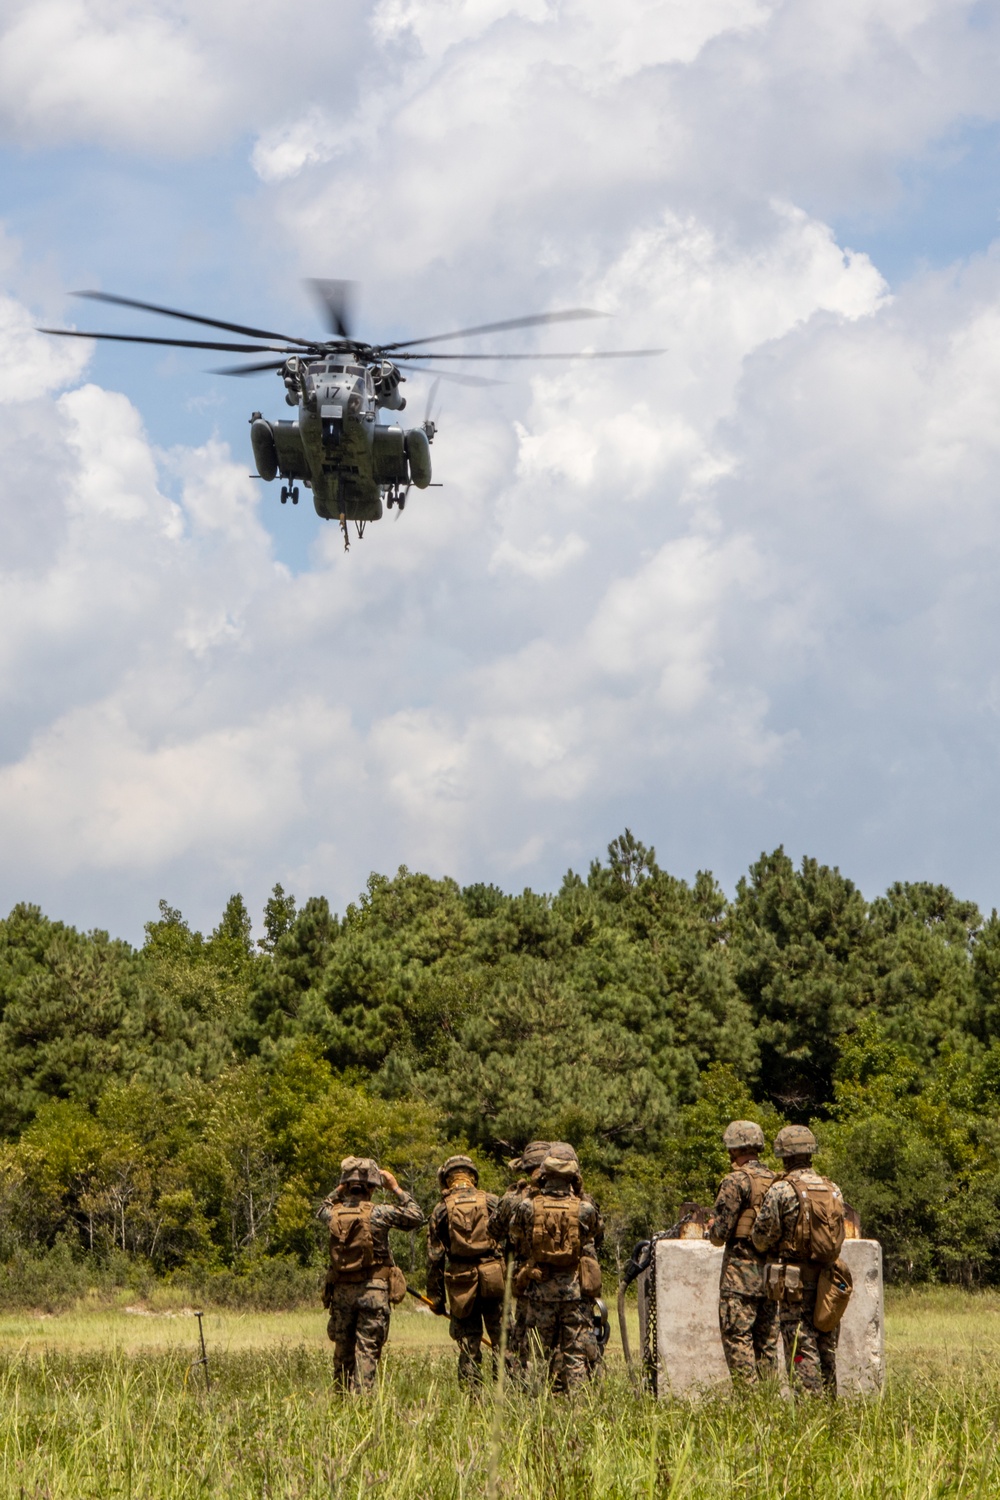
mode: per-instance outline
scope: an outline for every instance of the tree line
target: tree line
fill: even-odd
[[[806,857],[797,869],[782,848],[760,857],[729,900],[707,872],[686,883],[660,868],[653,852],[627,830],[583,876],[570,870],[554,896],[437,880],[401,868],[393,878],[372,874],[363,895],[339,917],[321,896],[298,902],[275,885],[256,944],[243,897],[234,894],[211,935],[199,934],[165,901],[139,949],[99,931],[83,933],[20,904],[0,926],[0,1262],[48,1251],[97,1263],[128,1256],[158,1274],[224,1271],[232,1278],[317,1262],[323,1250],[315,1203],[333,1184],[340,1156],[375,1153],[430,1207],[437,1163],[457,1148],[473,1152],[488,1188],[506,1183],[504,1161],[532,1137],[571,1140],[608,1221],[606,1256],[620,1263],[637,1238],[672,1221],[682,1200],[710,1202],[726,1164],[720,1129],[734,1115],[757,1119],[771,1135],[786,1121],[809,1121],[821,1142],[820,1168],[836,1179],[884,1249],[893,1280],[1000,1281],[1000,920],[938,885],[898,883],[871,902],[839,871]],[[404,1266],[420,1269],[417,1240],[396,1247]]]

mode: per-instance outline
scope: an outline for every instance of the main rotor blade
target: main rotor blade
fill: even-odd
[[[268,371],[276,371],[282,369],[285,364],[285,360],[279,360],[253,364],[213,369],[207,372],[218,375],[235,376],[243,376]]]
[[[665,348],[604,351],[582,351],[558,353],[541,352],[531,353],[499,353],[493,354],[471,353],[441,353],[421,351],[394,355],[394,359],[403,360],[428,358],[434,360],[488,361],[493,360],[512,361],[602,359],[655,356],[667,353]]]
[[[72,295],[103,302],[152,312],[166,316],[193,322],[253,337],[260,337],[312,347],[315,342],[262,329],[221,321],[158,305],[97,291],[80,291]]]
[[[269,352],[291,354],[300,354],[304,351],[299,347],[285,349],[265,344],[243,344],[163,338],[48,328],[35,329],[46,334],[164,346],[197,348],[229,352]]]
[[[429,376],[433,376],[436,381],[444,380],[469,386],[482,387],[497,387],[507,382],[478,376],[448,371],[429,370],[414,366],[408,365],[411,374],[425,374]]]
[[[611,315],[588,309],[574,309],[563,311],[532,315],[430,337],[396,342],[379,346],[383,350],[389,351],[410,348],[415,344],[424,344],[477,335],[562,322],[604,318]]]
[[[331,331],[342,339],[350,339],[350,312],[356,285],[353,281],[311,278],[305,281],[319,301],[325,313]]]

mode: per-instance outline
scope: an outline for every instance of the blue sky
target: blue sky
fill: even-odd
[[[680,875],[709,866],[729,890],[759,851],[779,844],[839,865],[872,895],[894,879],[939,879],[986,906],[1000,904],[998,593],[1000,558],[1000,148],[997,7],[943,0],[636,0],[612,11],[593,0],[382,0],[366,8],[330,3],[307,28],[289,28],[285,7],[186,0],[36,0],[0,10],[0,339],[7,460],[0,481],[3,730],[0,734],[0,904],[34,899],[53,915],[137,937],[162,896],[208,927],[236,888],[258,912],[272,882],[345,905],[373,869],[414,868],[549,890],[628,824]],[[435,475],[444,482],[343,554],[335,530],[249,477],[248,412],[285,413],[276,379],[236,382],[206,373],[212,356],[52,343],[30,332],[36,321],[155,332],[155,320],[72,301],[84,286],[291,330],[316,326],[303,276],[356,277],[363,329],[400,337],[561,306],[597,305],[615,317],[575,336],[598,347],[668,346],[652,364],[508,366],[495,393],[443,386]],[[567,348],[565,329],[483,347]],[[427,382],[412,381],[407,418],[422,416]]]

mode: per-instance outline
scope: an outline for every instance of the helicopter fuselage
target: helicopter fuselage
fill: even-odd
[[[380,365],[378,385],[368,365],[349,362],[343,355],[313,362],[291,359],[283,371],[288,401],[298,405],[298,421],[267,421],[256,411],[251,418],[251,440],[259,476],[268,482],[279,476],[293,483],[299,478],[312,491],[315,513],[328,520],[365,522],[381,519],[384,502],[402,504],[410,484],[425,489],[431,482],[429,440],[434,436],[432,423],[404,432],[399,426],[379,423],[380,408],[400,409],[405,403],[398,394],[399,373],[392,382]]]

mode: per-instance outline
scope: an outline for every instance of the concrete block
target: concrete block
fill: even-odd
[[[841,1254],[853,1277],[854,1291],[840,1326],[837,1361],[838,1365],[838,1390],[844,1394],[872,1393],[882,1387],[885,1372],[883,1275],[881,1244],[873,1240],[845,1240]]]
[[[723,1251],[704,1240],[661,1240],[656,1244],[655,1273],[656,1320],[659,1396],[686,1396],[729,1385],[730,1379],[722,1348],[718,1319],[718,1290]],[[881,1386],[884,1375],[884,1321],[881,1246],[874,1240],[846,1240],[841,1254],[854,1279],[854,1293],[842,1322],[838,1352],[838,1389],[844,1395],[874,1392]],[[640,1282],[640,1322],[644,1339],[648,1313],[644,1277]]]

